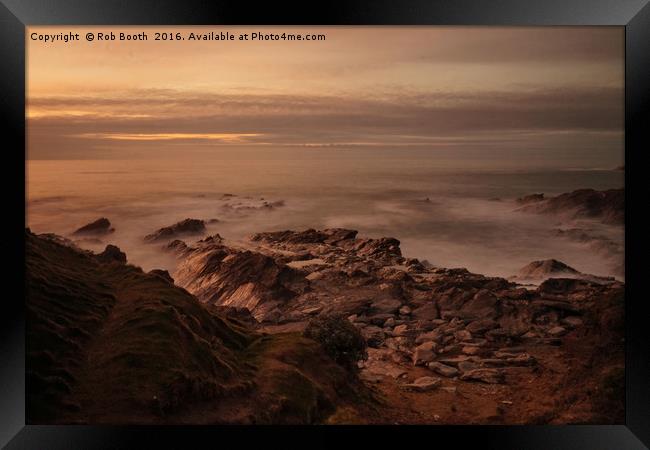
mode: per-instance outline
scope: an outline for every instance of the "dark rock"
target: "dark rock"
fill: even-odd
[[[521,205],[525,205],[533,203],[537,203],[542,201],[545,199],[543,193],[538,193],[536,194],[532,194],[521,197],[516,200],[517,204]]]
[[[413,365],[425,365],[428,363],[433,361],[436,357],[436,352],[437,346],[435,342],[430,341],[422,344],[418,346],[414,349],[413,358]]]
[[[517,202],[522,205],[521,211],[540,214],[568,214],[576,218],[593,218],[609,224],[623,224],[625,212],[625,194],[624,189],[612,189],[604,191],[598,191],[591,189],[582,189],[548,198],[537,198],[532,201]]]
[[[150,273],[159,277],[167,281],[172,284],[174,284],[174,280],[173,279],[167,270],[159,269],[154,269],[149,272]]]
[[[377,348],[381,347],[384,342],[385,336],[382,328],[375,326],[367,326],[361,329],[361,333],[366,341],[369,347]]]
[[[73,232],[73,235],[102,235],[111,233],[115,231],[111,226],[110,221],[106,218],[101,218],[82,227]]]
[[[109,244],[102,253],[95,256],[99,261],[106,262],[118,262],[124,264],[128,261],[125,253],[120,250],[119,247]]]
[[[428,368],[440,375],[447,377],[453,377],[459,375],[459,370],[453,367],[443,364],[439,362],[431,362],[428,364]]]
[[[203,220],[195,219],[190,219],[188,218],[173,225],[161,228],[154,233],[145,236],[145,241],[150,242],[154,242],[166,240],[171,240],[177,236],[186,235],[195,235],[205,233],[205,223]]]

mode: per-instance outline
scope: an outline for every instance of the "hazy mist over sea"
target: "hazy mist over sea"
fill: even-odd
[[[396,151],[371,149],[312,149],[298,148],[277,150],[257,149],[222,150],[173,158],[126,160],[27,160],[27,224],[36,233],[51,232],[66,236],[77,228],[100,217],[107,217],[117,230],[99,243],[81,242],[79,246],[98,251],[111,242],[126,252],[129,261],[146,269],[175,267],[173,258],[159,249],[162,244],[144,244],[142,236],[186,218],[220,221],[207,225],[209,234],[217,233],[229,240],[237,240],[255,232],[291,229],[342,227],[358,229],[361,235],[373,237],[391,236],[400,239],[404,256],[422,258],[439,267],[464,267],[474,272],[497,276],[511,276],[532,260],[555,258],[583,272],[623,278],[623,227],[563,220],[553,216],[516,213],[515,198],[532,193],[558,194],[581,188],[607,189],[624,187],[624,173],[607,162],[577,157],[571,160],[545,158],[537,161],[520,151],[517,158],[491,151],[488,155],[455,149],[447,153],[418,149]],[[604,252],[555,236],[554,229],[587,228],[620,244],[621,252]],[[259,208],[263,199],[270,202],[284,201],[283,207]],[[238,209],[231,205],[252,206]]]

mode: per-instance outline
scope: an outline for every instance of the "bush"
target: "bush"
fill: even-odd
[[[357,328],[344,317],[336,315],[330,316],[319,316],[311,319],[306,328],[303,335],[318,342],[329,356],[340,365],[349,370],[356,370],[358,361],[367,359],[366,347],[366,343],[363,337]]]

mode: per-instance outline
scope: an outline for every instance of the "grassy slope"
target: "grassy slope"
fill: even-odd
[[[355,397],[356,382],[321,352],[317,344],[295,335],[260,336],[231,320],[224,319],[184,290],[171,285],[159,277],[144,273],[137,267],[115,263],[100,263],[93,256],[40,237],[26,233],[27,290],[27,357],[28,423],[133,423],[192,422],[208,423],[235,422],[309,423],[322,421],[348,398]]]

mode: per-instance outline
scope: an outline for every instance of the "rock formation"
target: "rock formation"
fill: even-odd
[[[85,236],[91,235],[98,236],[102,235],[109,234],[115,231],[111,226],[110,221],[106,218],[100,218],[95,221],[81,227],[76,230],[72,234],[76,236],[87,235]]]
[[[75,267],[92,315],[65,317],[56,323],[78,323],[80,340],[68,342],[68,328],[56,328],[67,351],[54,356],[58,362],[74,354],[73,348],[109,351],[94,362],[112,367],[111,379],[132,375],[149,380],[145,390],[123,392],[145,402],[145,395],[156,395],[164,416],[180,418],[178,406],[195,398],[212,398],[228,391],[230,400],[223,403],[228,411],[246,411],[246,418],[218,416],[224,422],[310,423],[348,421],[338,407],[345,404],[373,423],[429,423],[440,420],[450,423],[465,423],[470,416],[480,423],[547,423],[623,421],[620,367],[624,364],[623,341],[624,284],[617,281],[599,282],[556,260],[531,263],[520,275],[545,277],[537,287],[524,286],[512,280],[475,274],[461,268],[437,268],[402,255],[398,239],[359,237],[356,230],[334,228],[256,233],[247,240],[230,243],[217,234],[191,244],[175,239],[164,248],[178,259],[178,269],[169,277],[157,270],[148,275],[127,264],[114,264],[43,238],[27,235],[35,254],[29,257],[35,316],[42,315],[45,302],[57,297],[40,280],[72,283],[62,275],[63,267]],[[313,317],[333,315],[346,317],[361,333],[368,346],[368,360],[359,362],[361,380],[385,397],[385,407],[372,406],[348,393],[354,383],[323,355],[312,340],[297,337]],[[75,401],[70,411],[85,411],[94,402],[76,391],[76,385],[88,386],[89,381],[70,368],[64,390],[57,402]],[[58,366],[33,362],[39,373],[38,383],[48,384]],[[40,267],[37,254],[56,251],[59,267]],[[501,413],[484,413],[477,405],[498,401]],[[616,394],[602,399],[591,393],[601,390],[616,385]],[[115,411],[126,397],[116,396],[118,407],[99,402],[94,407]],[[451,405],[462,410],[448,410],[442,419],[436,405]],[[48,348],[32,348],[29,358],[36,358]],[[69,314],[68,310],[50,306],[49,314]],[[102,395],[109,393],[109,385],[93,378],[103,388]],[[45,325],[31,331],[39,335],[48,332]],[[486,392],[496,393],[496,399],[486,399]],[[161,380],[162,373],[178,378]],[[415,403],[423,410],[412,414]],[[120,341],[133,343],[120,348]]]
[[[521,268],[517,274],[509,278],[510,280],[528,284],[538,284],[550,278],[569,278],[586,280],[601,284],[612,283],[616,280],[612,277],[602,277],[594,275],[582,273],[558,260],[552,259],[546,260],[534,261]]]
[[[321,351],[317,343],[292,332],[270,336],[258,333],[232,314],[227,316],[222,309],[200,303],[184,289],[175,286],[159,274],[146,274],[136,267],[111,261],[26,231],[26,309],[27,313],[26,348],[27,422],[48,424],[224,424],[300,424],[323,423],[343,405],[364,406],[359,396],[368,395],[363,385]]]
[[[575,218],[586,218],[595,219],[608,224],[623,224],[625,213],[625,194],[624,189],[612,189],[604,191],[598,191],[591,189],[582,189],[547,198],[542,194],[533,194],[516,200],[520,206],[519,211],[530,213],[568,215]]]
[[[569,336],[595,333],[599,319],[596,310],[605,302],[618,321],[623,313],[623,284],[614,280],[586,275],[556,260],[538,261],[526,266],[519,275],[524,278],[534,277],[542,284],[531,290],[506,279],[473,274],[463,269],[430,268],[402,256],[397,239],[358,238],[355,230],[334,229],[318,230],[255,233],[245,248],[231,248],[221,239],[206,244],[201,242],[179,253],[180,263],[176,281],[203,301],[218,305],[235,305],[248,308],[264,329],[282,326],[301,327],[316,314],[346,314],[351,322],[360,329],[369,347],[369,360],[362,365],[362,375],[366,380],[401,379],[417,367],[428,368],[432,374],[468,383],[509,384],[516,372],[539,370],[539,359],[532,354],[545,347],[556,348]],[[436,382],[421,388],[419,382],[406,382],[403,387],[412,391],[427,392]],[[622,352],[615,357],[622,362]]]
[[[161,228],[155,232],[144,237],[144,240],[148,242],[154,242],[169,241],[178,237],[192,235],[199,235],[205,232],[205,222],[202,220],[188,218],[173,225]]]

